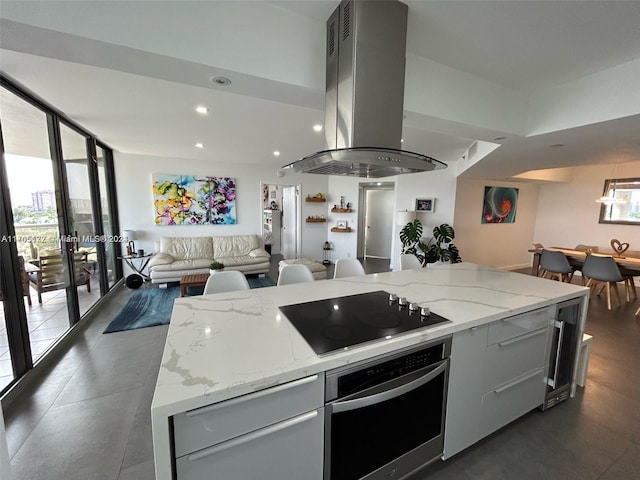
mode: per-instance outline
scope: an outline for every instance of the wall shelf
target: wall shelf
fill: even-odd
[[[323,223],[327,221],[326,219],[320,218],[306,218],[305,221],[307,223]]]
[[[352,232],[352,229],[350,227],[344,228],[333,227],[332,229],[331,227],[331,232],[338,233],[348,233]]]
[[[326,202],[326,198],[306,197],[305,200],[305,202],[318,203],[322,202]]]
[[[351,213],[354,211],[350,208],[332,208],[331,211],[333,213]]]

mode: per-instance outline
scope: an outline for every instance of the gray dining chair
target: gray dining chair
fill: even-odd
[[[611,256],[591,255],[587,255],[582,268],[583,275],[588,279],[586,286],[595,289],[594,291],[598,296],[602,289],[606,289],[607,299],[607,305],[609,310],[611,310],[611,291],[612,289],[619,306],[621,304],[618,289],[618,282],[623,282],[624,278],[621,273],[615,261]]]
[[[540,263],[540,267],[543,272],[541,277],[555,279],[564,282],[571,283],[573,275],[573,270],[565,254],[559,251],[553,251],[544,249],[541,254]]]

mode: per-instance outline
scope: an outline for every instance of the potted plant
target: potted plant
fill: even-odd
[[[445,223],[433,228],[433,237],[426,243],[422,241],[423,226],[419,220],[415,219],[404,226],[400,232],[400,239],[402,243],[401,254],[411,254],[415,255],[423,266],[440,261],[444,262],[457,263],[462,262],[458,249],[452,242],[455,236],[455,232],[452,226]]]
[[[210,274],[212,275],[224,269],[224,264],[220,262],[214,260],[210,265]]]

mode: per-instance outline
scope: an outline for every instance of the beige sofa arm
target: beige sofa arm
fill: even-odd
[[[174,257],[168,254],[159,252],[161,253],[156,253],[150,260],[148,265],[150,268],[159,265],[164,265],[172,263],[174,261]]]
[[[260,258],[262,257],[266,258],[270,258],[270,254],[265,250],[261,248],[257,248],[249,252],[249,256],[256,258]]]

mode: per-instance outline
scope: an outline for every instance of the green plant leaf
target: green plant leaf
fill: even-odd
[[[438,243],[449,243],[453,241],[455,234],[453,227],[447,224],[442,224],[439,226],[434,227],[433,232],[434,237]]]

